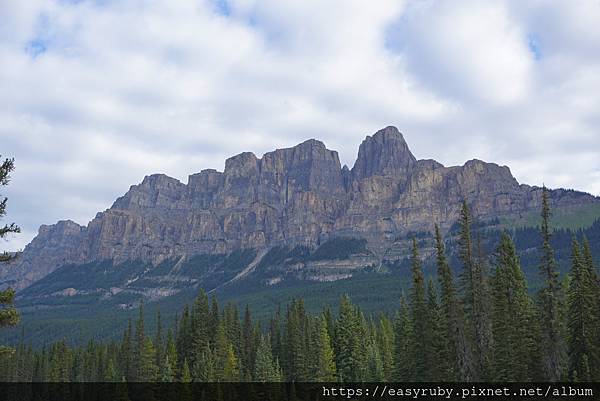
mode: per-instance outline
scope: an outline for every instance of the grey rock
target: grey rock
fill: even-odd
[[[128,260],[138,260],[157,264],[169,258],[205,253],[225,253],[238,249],[303,244],[311,247],[336,236],[354,236],[367,239],[370,249],[378,255],[392,248],[396,238],[409,231],[431,230],[436,222],[446,231],[456,220],[463,200],[467,200],[477,218],[517,216],[540,209],[541,189],[519,184],[507,167],[476,160],[469,161],[462,166],[446,167],[433,160],[416,160],[402,135],[395,127],[387,127],[366,138],[361,145],[354,168],[341,167],[337,152],[327,149],[322,142],[312,139],[291,148],[274,150],[258,158],[252,153],[246,152],[227,159],[223,173],[210,169],[189,176],[187,184],[162,174],[148,176],[138,185],[134,185],[107,210],[98,214],[85,228],[69,221],[41,227],[38,235],[8,268],[0,272],[0,286],[22,289],[64,264],[108,260],[118,263]],[[551,194],[552,207],[563,208],[598,203],[600,199],[581,192],[554,189]]]

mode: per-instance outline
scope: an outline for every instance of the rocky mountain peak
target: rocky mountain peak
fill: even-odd
[[[52,226],[41,226],[40,232],[7,271],[0,271],[0,287],[9,285],[21,289],[64,264],[109,260],[117,261],[138,260],[158,264],[168,258],[199,254],[221,254],[244,248],[261,249],[283,244],[293,246],[299,244],[314,246],[327,239],[341,236],[365,238],[371,248],[383,251],[394,246],[394,241],[408,232],[431,230],[433,222],[438,222],[443,229],[448,229],[458,218],[462,201],[466,200],[472,208],[475,217],[483,219],[497,217],[516,218],[531,212],[539,214],[540,190],[519,184],[507,167],[478,160],[470,160],[462,166],[445,167],[434,160],[416,160],[401,133],[394,127],[387,127],[364,139],[352,170],[341,166],[337,152],[327,149],[323,142],[311,139],[292,147],[266,153],[260,158],[248,151],[227,159],[224,172],[209,169],[190,175],[187,184],[162,174],[147,175],[139,185],[134,185],[106,211],[98,214],[85,228],[71,221],[62,221]],[[600,204],[600,199],[578,191],[551,191],[553,208],[574,208]]]
[[[354,176],[358,179],[379,175],[385,176],[390,175],[399,175],[406,176],[412,169],[417,160],[411,152],[403,136],[396,127],[390,126],[378,131],[372,136],[367,136],[360,146],[357,159],[352,170]]]

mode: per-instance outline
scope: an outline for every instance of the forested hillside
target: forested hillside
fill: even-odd
[[[191,306],[185,308],[171,327],[165,328],[157,315],[155,328],[149,329],[142,304],[136,319],[130,321],[119,342],[91,342],[84,346],[70,347],[63,341],[37,349],[23,343],[0,357],[0,379],[7,381],[343,381],[520,381],[551,380],[600,381],[600,283],[588,238],[572,239],[568,274],[560,280],[551,239],[549,203],[544,195],[540,232],[537,237],[539,288],[532,294],[522,269],[513,238],[506,231],[491,255],[486,254],[473,228],[469,208],[463,203],[457,236],[459,266],[452,266],[439,229],[435,231],[435,280],[425,276],[417,238],[412,241],[410,264],[411,282],[407,291],[397,290],[398,306],[394,313],[375,315],[366,313],[346,296],[342,297],[336,312],[326,307],[319,313],[308,313],[302,299],[297,299],[273,313],[267,321],[255,318],[247,306],[242,312],[231,302],[220,308],[216,298],[201,291]]]

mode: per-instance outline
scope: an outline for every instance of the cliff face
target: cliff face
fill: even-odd
[[[539,208],[542,189],[519,184],[507,168],[473,159],[461,167],[446,167],[432,160],[417,160],[410,151],[401,133],[394,127],[388,127],[366,138],[360,146],[356,162],[351,170],[341,167],[337,152],[328,150],[321,141],[309,140],[292,148],[275,150],[258,158],[252,153],[246,152],[228,159],[223,172],[208,169],[189,176],[187,185],[161,174],[145,177],[141,184],[133,186],[107,210],[100,213],[85,227],[69,222],[60,222],[53,226],[42,226],[38,235],[25,249],[20,258],[3,273],[0,282],[21,289],[62,265],[110,259],[116,262],[138,259],[156,264],[170,257],[203,253],[224,253],[241,248],[263,248],[275,245],[298,244],[315,245],[331,237],[348,236],[366,238],[373,250],[385,250],[397,237],[410,231],[429,230],[436,222],[446,229],[457,219],[461,202],[464,198],[472,208],[475,216],[482,218],[518,215]],[[600,202],[593,196],[573,191],[555,190],[550,193],[554,208]]]

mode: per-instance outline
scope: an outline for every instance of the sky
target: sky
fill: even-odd
[[[9,187],[0,188],[1,195],[8,197],[8,213],[3,222],[18,222],[23,232],[0,244],[1,250],[21,250],[36,234],[39,226],[68,218],[84,225],[146,175],[161,172],[187,182],[188,175],[209,167],[223,171],[225,158],[247,150],[259,155],[315,137],[339,152],[342,163],[352,167],[362,139],[391,124],[400,128],[416,158],[433,158],[446,165],[461,165],[474,158],[509,166],[520,183],[579,189],[600,196],[600,0],[542,1],[413,0],[409,1],[317,0],[176,0],[86,1],[0,0],[0,155],[15,158],[16,167]]]

